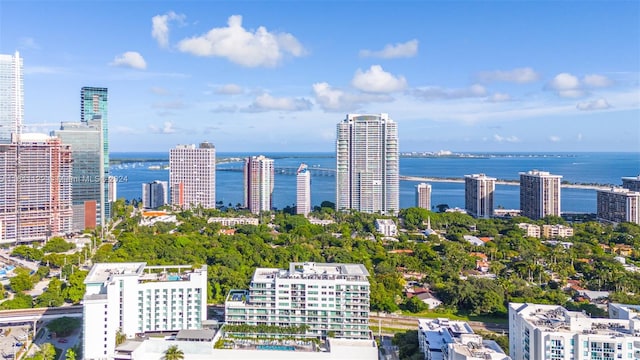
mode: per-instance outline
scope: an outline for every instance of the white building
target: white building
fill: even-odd
[[[272,208],[272,195],[274,187],[274,161],[261,155],[259,156],[254,156],[245,159],[244,172],[244,204],[252,213],[257,214],[263,211],[270,211]]]
[[[160,207],[164,206],[168,204],[168,200],[169,188],[168,182],[156,180],[149,183],[142,183],[142,201],[144,209],[156,209]]]
[[[288,270],[269,268],[257,268],[254,274],[248,291],[231,291],[225,302],[225,320],[227,324],[237,325],[244,324],[253,325],[290,326],[309,325],[307,334],[319,337],[329,336],[338,338],[357,339],[368,339],[372,336],[369,327],[369,308],[370,288],[368,278],[369,274],[364,265],[360,264],[312,263],[291,263]]]
[[[202,321],[207,319],[207,267],[191,270],[192,266],[185,265],[171,266],[148,266],[143,262],[138,263],[99,263],[94,265],[85,280],[86,292],[83,301],[83,353],[85,359],[111,359],[115,349],[115,336],[118,330],[131,339],[136,334],[154,331],[167,331],[185,329],[200,329]]]
[[[115,202],[117,199],[117,185],[121,180],[123,180],[118,177],[114,176],[109,176],[108,179],[108,194],[107,194],[109,203],[110,202]]]
[[[226,226],[230,227],[240,225],[259,225],[259,218],[239,217],[212,217],[208,219],[208,223],[218,223],[222,225],[222,226]]]
[[[465,175],[465,208],[469,214],[477,218],[489,218],[493,216],[494,206],[494,200],[495,184],[496,178],[489,177],[484,174],[473,174],[471,175]]]
[[[510,355],[515,360],[574,360],[637,359],[640,352],[640,320],[637,316],[612,318],[591,318],[581,311],[569,311],[558,305],[550,305],[509,303],[509,333]]]
[[[17,50],[14,55],[10,55],[0,54],[0,102],[3,104],[0,107],[0,143],[10,143],[12,140],[12,134],[21,135],[24,116],[24,91],[23,68],[23,60],[20,56]]]
[[[431,196],[432,188],[430,184],[425,183],[421,183],[416,186],[416,207],[425,208],[423,209],[431,210]]]
[[[336,158],[336,210],[354,209],[360,212],[394,214],[399,211],[399,152],[397,124],[385,113],[376,115],[347,114],[346,118],[337,125]]]
[[[524,223],[519,223],[518,226],[521,229],[525,231],[525,236],[529,237],[540,238],[541,236],[541,230],[540,226],[534,224]]]
[[[397,232],[397,227],[395,223],[392,219],[376,219],[375,224],[376,229],[377,231],[385,236],[390,237],[397,236],[398,230]]]
[[[311,196],[310,177],[310,173],[306,164],[301,164],[297,172],[296,204],[296,213],[302,215],[307,216],[311,211]]]
[[[214,145],[207,142],[203,142],[197,148],[194,144],[188,145],[179,145],[170,150],[170,178],[171,204],[180,208],[189,209],[199,206],[216,209],[215,184],[216,154]]]
[[[475,334],[467,322],[459,321],[454,321],[446,319],[418,319],[418,337],[419,347],[424,356],[424,360],[510,360],[511,358],[505,354],[498,344],[493,341],[485,340],[479,335]]]
[[[547,216],[561,216],[561,188],[560,184],[562,176],[558,175],[554,175],[544,171],[533,170],[526,172],[520,172],[520,206],[522,216],[535,220],[541,219]]]

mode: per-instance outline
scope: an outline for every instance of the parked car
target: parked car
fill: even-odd
[[[67,343],[68,341],[69,340],[65,338],[61,338],[57,341],[60,343]]]

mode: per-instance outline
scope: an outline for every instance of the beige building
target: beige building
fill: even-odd
[[[639,210],[640,204],[640,192],[630,190],[626,188],[612,188],[608,190],[597,190],[597,217],[599,220],[613,223],[630,222],[640,224],[640,214]]]
[[[431,210],[431,199],[432,185],[425,183],[421,183],[416,186],[416,207],[425,208],[423,209]]]
[[[534,170],[526,172],[520,172],[520,206],[522,216],[535,220],[541,219],[547,216],[561,216],[561,175],[555,175],[542,171]]]
[[[484,174],[473,174],[471,175],[465,175],[465,208],[469,214],[477,218],[489,218],[493,216],[494,206],[495,178],[488,177]]]
[[[244,172],[244,199],[245,205],[252,213],[257,214],[263,211],[270,211],[272,208],[272,195],[274,187],[274,160],[261,155],[259,156],[254,156],[245,159]]]

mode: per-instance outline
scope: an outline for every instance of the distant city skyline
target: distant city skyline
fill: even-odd
[[[313,2],[287,3],[286,10],[267,2],[128,2],[125,16],[122,2],[42,2],[34,12],[34,3],[11,1],[2,3],[0,54],[13,54],[18,50],[24,63],[24,131],[48,133],[64,121],[77,121],[77,89],[87,85],[109,88],[109,138],[111,151],[166,151],[178,144],[213,141],[220,152],[333,151],[335,121],[348,113],[387,113],[398,122],[401,151],[608,151],[640,151],[640,23],[640,3],[630,1],[596,2],[382,2]]]

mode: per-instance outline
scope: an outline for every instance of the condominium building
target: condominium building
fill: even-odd
[[[378,232],[387,237],[391,237],[399,235],[398,234],[397,226],[395,223],[392,219],[376,219],[375,223],[375,227]]]
[[[640,224],[640,192],[630,190],[627,188],[612,188],[608,190],[597,190],[597,218],[600,220],[614,223],[629,222]]]
[[[111,203],[115,202],[117,199],[117,185],[119,182],[126,181],[127,177],[125,176],[124,178],[120,177],[113,176],[109,176],[108,181],[108,202]]]
[[[102,188],[101,193],[102,199],[100,211],[101,221],[99,223],[104,225],[111,217],[111,210],[108,179],[109,177],[109,163],[110,159],[109,154],[108,119],[108,89],[99,87],[82,87],[81,92],[81,111],[80,118],[81,122],[87,123],[90,121],[100,121],[102,140],[101,138],[100,143],[102,154],[102,164],[100,169],[101,173],[100,181]]]
[[[423,209],[431,210],[431,192],[432,188],[430,184],[425,183],[421,183],[416,186],[416,207],[425,208]]]
[[[638,339],[640,335],[640,320],[637,315],[613,318],[590,318],[586,313],[579,311],[570,311],[558,305],[552,305],[509,303],[509,352],[512,359],[517,360],[574,360],[636,359],[640,350],[640,343]]]
[[[245,207],[249,209],[252,213],[257,214],[263,211],[270,211],[272,208],[272,195],[274,187],[274,161],[261,155],[259,156],[253,156],[245,159],[244,172],[244,201]]]
[[[297,171],[297,177],[296,182],[297,186],[296,191],[296,213],[302,215],[307,216],[311,211],[311,201],[310,172],[306,164],[301,164]]]
[[[42,134],[22,134],[20,141],[7,144],[0,144],[0,243],[15,243],[45,240],[52,236],[63,235],[72,231],[72,164],[71,151],[68,145],[63,145],[59,139]]]
[[[541,219],[547,216],[561,216],[561,207],[560,184],[562,176],[558,175],[553,175],[548,172],[533,170],[526,172],[520,172],[520,207],[522,212],[522,216],[535,220]]]
[[[212,217],[208,219],[208,223],[218,223],[222,225],[222,226],[226,226],[230,227],[240,225],[259,225],[259,218],[255,217],[256,218],[244,217]]]
[[[572,227],[559,224],[550,225],[546,224],[542,226],[542,237],[547,238],[563,238],[570,237],[574,235],[574,231]]]
[[[640,192],[640,175],[633,177],[622,177],[622,187],[631,190],[631,191]]]
[[[168,190],[169,192],[168,182],[156,180],[150,183],[142,183],[142,196],[143,208],[148,209],[156,209],[160,207],[168,204]]]
[[[523,223],[519,223],[518,226],[521,229],[525,231],[525,236],[529,237],[540,238],[541,236],[541,227],[535,224]]]
[[[132,338],[137,334],[148,332],[173,331],[184,329],[200,329],[202,322],[207,316],[207,266],[195,269],[189,265],[165,266],[148,266],[143,262],[138,263],[99,263],[94,265],[85,279],[86,290],[83,302],[83,349],[84,359],[112,359],[114,354],[116,333],[120,331],[128,338]]]
[[[371,335],[369,328],[369,308],[370,288],[367,269],[362,264],[310,263],[291,263],[288,270],[269,268],[257,268],[254,274],[248,291],[231,291],[225,302],[225,320],[227,324],[237,325],[242,324],[255,325],[288,326],[308,325],[307,334],[319,337],[328,337],[359,339],[369,339]]]
[[[195,144],[185,145],[179,145],[170,150],[170,178],[171,204],[184,209],[191,209],[199,206],[212,209],[216,208],[216,191],[215,182],[216,160],[216,153],[214,145],[207,142],[202,142],[197,148]]]
[[[22,131],[24,115],[24,91],[23,68],[23,60],[16,50],[15,55],[0,54],[0,144],[6,144],[12,142],[12,135],[13,133],[18,139]]]
[[[375,115],[347,114],[346,118],[337,125],[336,158],[336,210],[352,209],[363,212],[373,213],[396,214],[399,209],[399,152],[397,124],[386,113]]]
[[[441,318],[439,319],[418,319],[418,338],[419,348],[423,355],[425,360],[510,360],[511,358],[505,354],[501,348],[495,341],[485,340],[479,335],[475,334],[468,323],[461,321],[455,321]]]
[[[489,218],[493,216],[494,204],[495,178],[488,177],[484,174],[473,174],[471,175],[465,175],[465,208],[469,214],[477,218]]]

